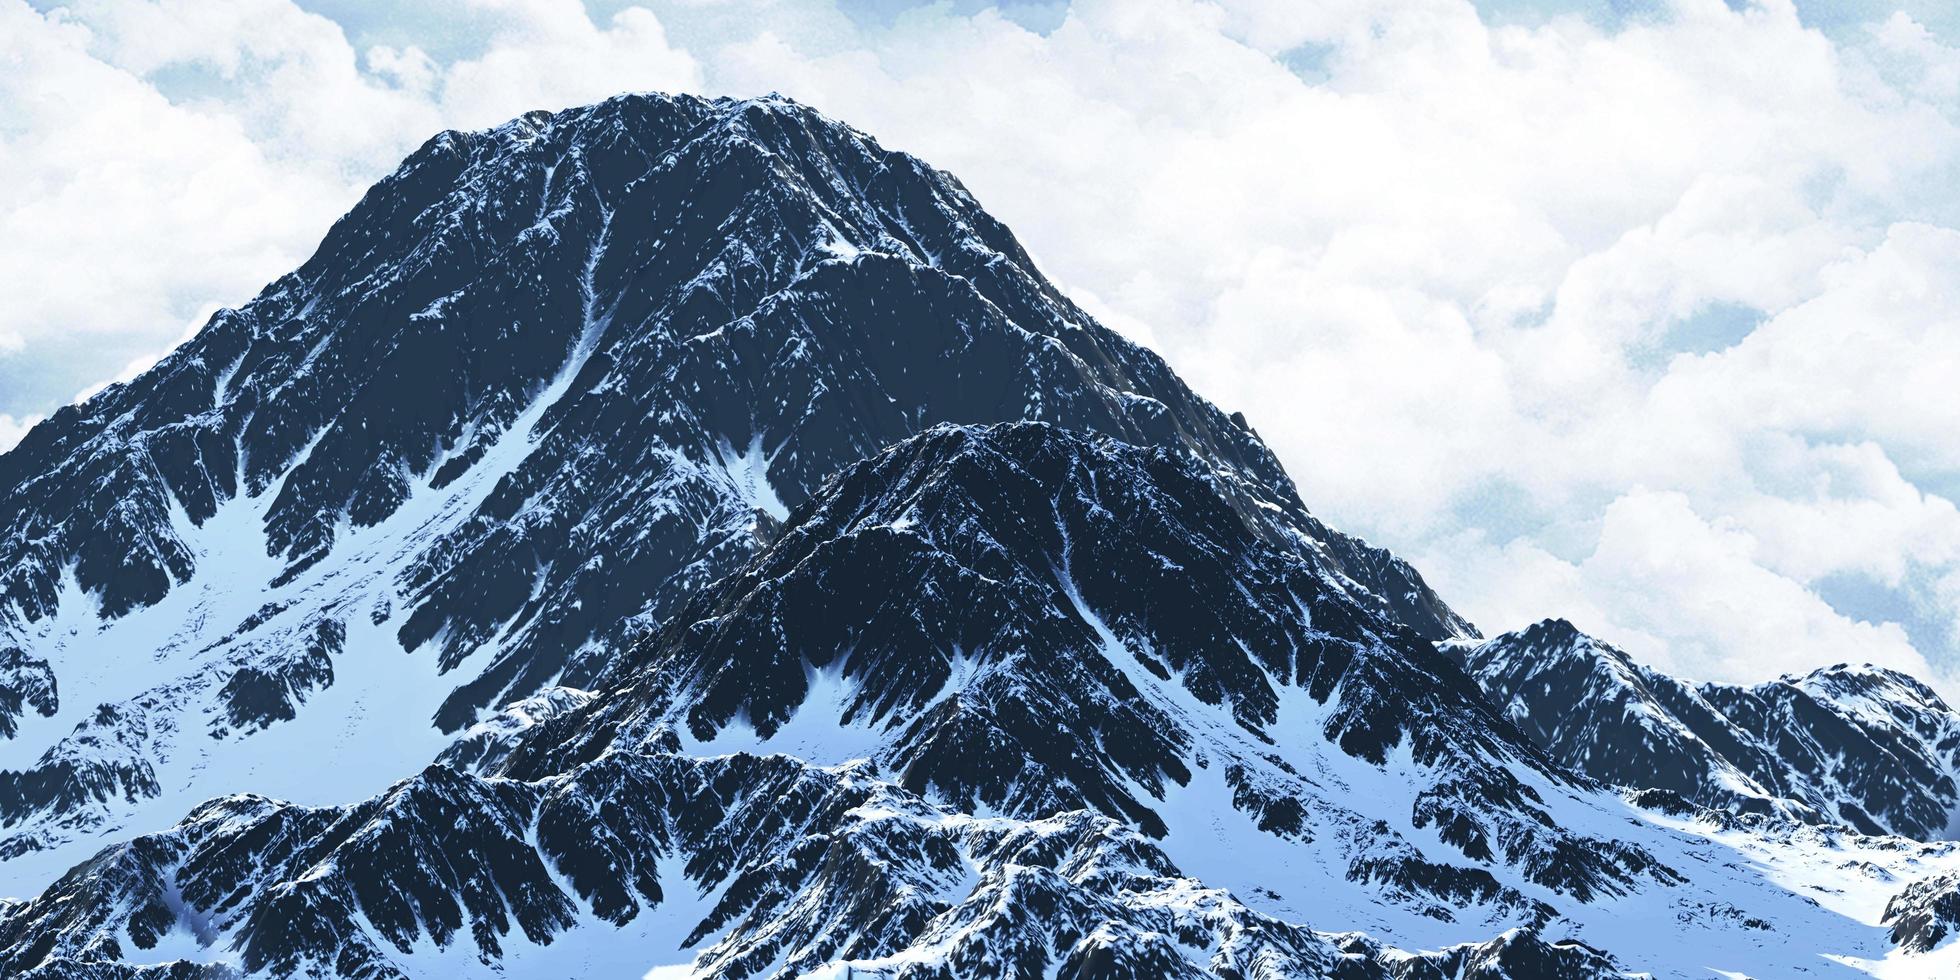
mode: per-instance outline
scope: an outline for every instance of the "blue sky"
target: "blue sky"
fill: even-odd
[[[1654,663],[1700,678],[1752,679],[1850,659],[1897,665],[1951,684],[1960,660],[1960,348],[1960,8],[1930,2],[1362,0],[1333,4],[1176,0],[913,4],[889,0],[440,0],[411,6],[332,0],[0,0],[0,180],[0,266],[12,275],[0,321],[0,446],[55,407],[148,363],[208,318],[301,261],[331,221],[427,134],[642,88],[796,96],[955,173],[1022,237],[1048,274],[1107,323],[1162,351],[1199,390],[1253,418],[1321,515],[1412,557],[1451,601],[1493,630],[1562,614]]]

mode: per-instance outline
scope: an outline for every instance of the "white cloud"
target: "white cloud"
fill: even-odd
[[[274,164],[235,119],[173,104],[153,87],[89,54],[96,35],[77,22],[39,16],[16,2],[0,6],[0,82],[7,122],[0,126],[0,185],[9,188],[0,209],[0,265],[16,283],[0,313],[0,345],[19,355],[52,333],[144,334],[162,343],[174,335],[185,312],[212,296],[244,297],[304,256],[306,227],[322,228],[355,191],[353,183],[323,179],[315,170]]]
[[[142,332],[159,349],[203,303],[238,301],[303,255],[337,210],[428,133],[639,88],[787,92],[955,172],[1041,256],[1042,267],[1108,322],[1158,348],[1203,390],[1248,413],[1324,516],[1418,557],[1452,601],[1492,628],[1563,613],[1650,657],[1698,676],[1741,678],[1844,659],[1960,666],[1960,646],[1914,652],[1901,627],[1844,616],[1823,599],[1825,581],[1853,575],[1909,596],[1931,618],[1960,623],[1960,522],[1947,495],[1959,488],[1960,319],[1960,193],[1960,52],[1903,13],[1829,36],[1808,29],[1787,1],[1674,0],[1663,15],[1603,27],[1573,14],[1532,26],[1491,27],[1461,0],[1345,0],[1336,4],[1082,0],[1045,36],[996,13],[928,7],[864,28],[823,0],[673,0],[595,18],[573,0],[446,0],[445,17],[471,25],[470,43],[409,32],[357,51],[348,29],[284,3],[85,0],[58,18],[0,5],[0,47],[25,68],[1,79],[0,180],[35,190],[0,205],[0,268],[22,268],[37,285],[0,313],[0,359],[30,357],[54,331]],[[1715,344],[1694,339],[1714,314],[1741,317]]]
[[[18,419],[11,415],[0,413],[0,453],[7,451],[17,444],[40,419],[37,415]]]
[[[1697,513],[1686,494],[1635,488],[1606,507],[1593,550],[1575,562],[1556,557],[1524,538],[1496,547],[1472,531],[1435,543],[1428,559],[1442,585],[1474,590],[1496,622],[1515,627],[1555,614],[1616,643],[1643,661],[1692,679],[1748,682],[1836,663],[1873,663],[1910,673],[1950,689],[1956,686],[1953,670],[1930,663],[1898,624],[1865,622],[1837,612],[1811,588],[1772,569],[1762,554],[1770,545],[1747,529],[1746,522],[1725,517],[1711,520]]]
[[[0,184],[10,189],[0,208],[0,266],[33,288],[15,290],[0,311],[0,357],[24,358],[53,337],[93,332],[118,338],[150,360],[167,350],[192,311],[241,301],[304,259],[333,220],[412,148],[442,128],[488,126],[532,108],[555,108],[597,100],[625,88],[688,89],[701,84],[693,58],[669,46],[658,21],[643,9],[629,9],[596,26],[577,3],[563,0],[468,0],[489,26],[482,52],[441,66],[417,49],[370,49],[366,67],[338,24],[282,0],[80,0],[42,16],[17,0],[0,2],[0,108]],[[91,363],[94,385],[119,362]]]
[[[1652,402],[1659,411],[1678,417],[1746,419],[1750,427],[1829,435],[1859,433],[1876,441],[1909,469],[1952,475],[1960,472],[1960,398],[1952,397],[1960,377],[1960,230],[1902,223],[1889,229],[1881,243],[1817,270],[1822,289],[1815,297],[1780,312],[1734,348],[1717,354],[1678,361],[1670,375],[1653,389]]]
[[[1641,491],[1625,495],[1608,507],[1597,550],[1580,565],[1582,583],[1605,602],[1613,621],[1646,638],[1648,657],[1691,676],[1739,678],[1794,671],[1837,662],[1870,662],[1930,678],[1932,671],[1898,625],[1859,623],[1837,613],[1811,591],[1763,567],[1757,560],[1757,540],[1729,522],[1708,522],[1695,512],[1684,494]]]

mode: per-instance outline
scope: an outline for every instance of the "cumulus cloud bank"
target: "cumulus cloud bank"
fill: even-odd
[[[1606,22],[1536,4],[1521,13],[1448,0],[1331,3],[1086,0],[1066,6],[948,4],[896,12],[805,0],[582,4],[569,0],[447,0],[413,24],[324,3],[91,0],[48,11],[0,0],[0,106],[0,266],[19,275],[0,320],[0,445],[77,390],[154,356],[217,303],[236,303],[297,262],[362,188],[428,135],[637,88],[795,96],[953,171],[1022,236],[1048,273],[1107,322],[1164,352],[1200,390],[1252,418],[1322,515],[1413,557],[1447,597],[1488,630],[1562,614],[1653,662],[1695,677],[1750,680],[1840,661],[1872,661],[1943,679],[1960,675],[1960,397],[1960,183],[1960,53],[1925,12],[1872,5],[1822,14],[1781,1],[1676,0]]]

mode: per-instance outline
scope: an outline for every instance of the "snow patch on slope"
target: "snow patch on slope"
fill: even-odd
[[[276,798],[313,805],[337,804],[379,793],[400,776],[427,763],[451,741],[430,722],[451,685],[433,654],[403,651],[390,616],[403,601],[397,586],[399,571],[451,529],[469,520],[501,480],[532,452],[537,425],[566,390],[593,346],[588,339],[475,465],[458,480],[438,490],[417,482],[395,512],[373,527],[356,528],[343,518],[328,556],[280,585],[287,561],[267,552],[265,523],[282,485],[224,502],[202,526],[180,521],[183,540],[196,557],[196,573],[155,604],[106,620],[69,574],[56,613],[32,627],[27,648],[49,653],[61,686],[60,708],[53,717],[26,716],[9,751],[10,765],[58,757],[153,769],[160,795],[134,801],[116,800],[96,813],[30,817],[20,834],[37,821],[56,825],[48,842],[79,842],[21,854],[7,861],[9,890],[32,894],[75,863],[76,856],[115,839],[166,827],[201,800],[247,789]],[[254,731],[206,732],[224,713],[220,689],[253,648],[277,648],[325,621],[339,622],[346,632],[327,683],[304,693],[294,717]],[[136,717],[120,729],[102,731],[91,724],[105,705]],[[497,656],[494,640],[457,666],[466,671]],[[295,765],[293,759],[346,759],[349,765]]]
[[[858,686],[836,666],[822,669],[806,668],[807,696],[791,716],[772,733],[764,737],[745,713],[740,713],[704,742],[682,733],[682,747],[687,754],[712,757],[744,753],[759,755],[778,754],[789,755],[818,766],[829,767],[875,757],[886,734],[880,727],[849,714]]]
[[[763,446],[763,437],[759,433],[752,436],[746,448],[738,451],[724,438],[716,448],[719,474],[734,491],[737,497],[747,503],[751,509],[762,511],[778,521],[787,520],[789,510],[771,483],[768,474],[770,459]]]

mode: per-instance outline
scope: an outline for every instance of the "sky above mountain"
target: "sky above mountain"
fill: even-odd
[[[792,0],[440,0],[405,10],[344,0],[0,2],[0,416],[0,446],[52,409],[146,365],[206,319],[302,261],[333,219],[428,135],[640,89],[794,96],[952,171],[1020,236],[1048,274],[1106,322],[1164,353],[1203,394],[1251,417],[1322,517],[1411,557],[1450,601],[1489,631],[1562,615],[1655,665],[1693,677],[1746,681],[1836,661],[1877,661],[1956,686],[1960,664],[1960,179],[1960,16],[1947,4],[1527,0],[1208,4],[1171,0],[1012,3]]]

